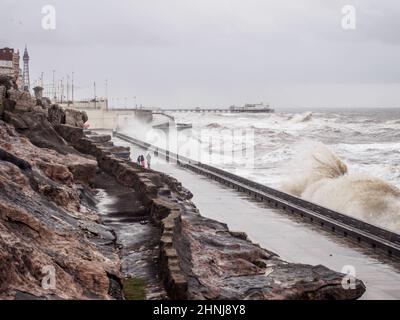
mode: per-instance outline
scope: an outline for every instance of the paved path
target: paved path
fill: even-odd
[[[288,215],[281,211],[267,207],[264,203],[257,202],[243,194],[176,165],[167,163],[153,156],[152,162],[153,169],[167,173],[181,181],[183,185],[193,193],[193,201],[203,216],[227,223],[231,230],[246,232],[252,241],[258,243],[263,247],[275,252],[288,261],[315,265],[322,264],[332,269],[341,272],[345,266],[353,266],[357,277],[364,281],[367,287],[363,299],[400,299],[400,263],[373,254],[370,250],[351,243],[322,229],[317,226],[306,223],[301,219]],[[129,145],[131,149],[131,158],[136,159],[139,154],[147,154],[142,150],[124,141],[114,138],[116,145]]]

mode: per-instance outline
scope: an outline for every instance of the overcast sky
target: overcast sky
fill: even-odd
[[[97,96],[105,96],[105,78],[109,84],[109,98],[119,97],[122,102],[126,96],[130,105],[137,96],[137,103],[149,106],[182,107],[240,105],[247,102],[269,102],[276,107],[373,107],[377,106],[400,107],[400,2],[396,0],[213,0],[70,0],[66,1],[12,0],[0,0],[0,47],[7,46],[22,49],[27,42],[31,60],[31,83],[44,72],[45,82],[51,82],[52,70],[56,69],[56,79],[74,72],[76,85],[75,97],[93,97],[93,82],[97,81]],[[56,10],[56,30],[42,29],[42,6],[52,4]],[[342,29],[342,7],[348,4],[356,8],[356,30]]]

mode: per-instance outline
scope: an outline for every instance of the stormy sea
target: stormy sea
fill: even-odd
[[[188,113],[178,112],[172,113],[177,123],[192,123],[192,128],[177,133],[176,146],[178,153],[185,155],[255,181],[284,191],[326,207],[400,233],[400,109],[390,109],[325,109],[315,110],[281,109],[269,114],[239,113]],[[145,140],[157,145],[164,146],[165,138],[154,132],[147,132]]]

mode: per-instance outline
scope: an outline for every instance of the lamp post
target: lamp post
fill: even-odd
[[[106,110],[108,110],[108,79],[106,79],[105,82],[105,98]]]
[[[72,72],[72,96],[71,101],[72,99],[72,105],[74,105],[74,72]]]
[[[56,102],[56,96],[55,81],[55,70],[53,70],[52,77],[52,95],[54,99],[54,102]]]
[[[96,99],[97,101],[96,92],[96,82],[94,82],[94,107],[96,110]]]

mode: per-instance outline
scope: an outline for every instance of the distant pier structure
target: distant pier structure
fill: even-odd
[[[228,108],[200,108],[200,107],[192,109],[186,108],[177,108],[161,109],[162,111],[167,112],[187,112],[210,113],[271,113],[275,110],[267,104],[260,103],[258,104],[246,104],[241,107],[236,106],[232,106]]]

